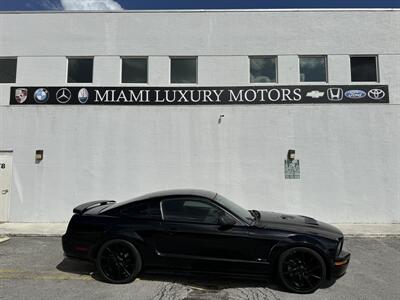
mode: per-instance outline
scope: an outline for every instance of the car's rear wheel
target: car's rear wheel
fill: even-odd
[[[302,294],[311,293],[318,289],[326,278],[326,266],[324,261],[320,254],[313,250],[305,247],[295,247],[285,251],[280,255],[278,263],[278,274],[280,279],[283,284],[289,291]]]
[[[98,271],[105,281],[112,283],[117,283],[119,284],[132,282],[136,278],[142,267],[142,261],[140,253],[133,244],[125,240],[118,239],[108,241],[101,246],[96,257],[96,266]]]

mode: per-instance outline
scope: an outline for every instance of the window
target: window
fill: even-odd
[[[162,203],[162,207],[164,219],[168,221],[177,221],[198,223],[209,224],[218,224],[219,218],[220,216],[225,214],[224,211],[215,206],[204,201],[189,199],[172,199],[170,200],[164,200]]]
[[[179,57],[181,58],[171,58],[171,78],[170,76],[171,83],[197,83],[197,58]]]
[[[93,78],[93,58],[68,58],[68,83],[91,83]]]
[[[15,83],[16,81],[16,77],[17,59],[15,58],[0,58],[0,83]]]
[[[147,69],[148,61],[147,63],[147,58],[122,58],[122,83],[147,83],[148,76]]]
[[[145,201],[147,202],[139,202],[131,205],[126,208],[122,208],[121,210],[121,214],[131,217],[136,218],[157,219],[161,219],[161,215],[160,206],[158,201],[151,202]]]
[[[377,60],[377,56],[354,56],[350,57],[351,69],[351,78],[352,82],[378,82]]]
[[[300,71],[300,82],[327,82],[327,77],[326,56],[305,56],[303,57],[299,57]]]
[[[250,83],[265,83],[276,82],[277,75],[276,64],[276,57],[250,57]]]

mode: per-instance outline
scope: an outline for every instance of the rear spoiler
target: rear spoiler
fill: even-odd
[[[98,201],[93,201],[82,204],[78,206],[73,209],[73,213],[75,213],[81,215],[85,212],[95,207],[113,203],[117,202],[113,200],[96,200]]]

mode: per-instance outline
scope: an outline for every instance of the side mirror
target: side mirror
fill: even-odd
[[[235,225],[236,224],[236,220],[230,216],[226,214],[222,215],[221,215],[218,220],[218,224],[222,226],[220,227],[230,227]]]

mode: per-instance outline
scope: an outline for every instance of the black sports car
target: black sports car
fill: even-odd
[[[230,274],[236,276],[277,276],[289,291],[300,293],[309,293],[315,291],[327,279],[333,279],[345,274],[351,255],[343,250],[343,235],[337,228],[309,217],[252,210],[248,211],[220,195],[213,192],[197,190],[173,190],[153,193],[120,203],[113,201],[96,201],[83,204],[75,208],[66,233],[62,239],[65,256],[94,261],[100,275],[107,281],[113,283],[125,283],[133,281],[140,272],[157,271],[187,271],[194,273]]]

